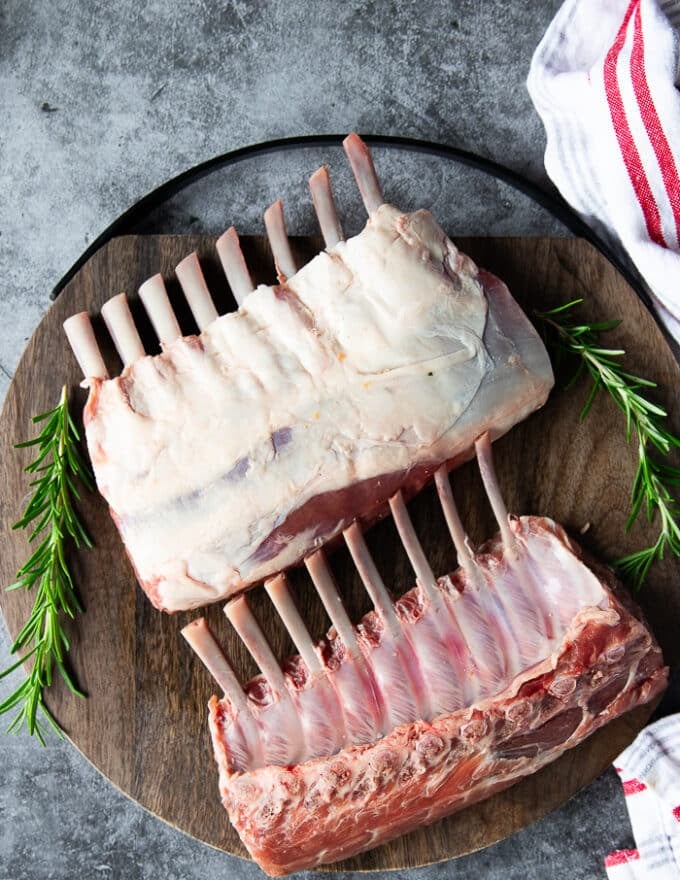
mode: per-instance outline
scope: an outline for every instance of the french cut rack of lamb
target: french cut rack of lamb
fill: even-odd
[[[471,457],[475,438],[488,431],[493,441],[545,402],[554,378],[542,341],[500,280],[480,269],[450,241],[427,210],[406,214],[385,203],[369,152],[355,134],[344,145],[370,218],[361,234],[344,241],[325,166],[309,182],[327,248],[300,269],[293,262],[279,201],[266,211],[265,218],[280,283],[254,288],[233,227],[218,240],[217,249],[239,309],[218,317],[194,253],[177,267],[177,274],[201,332],[183,337],[159,274],[143,284],[139,292],[163,347],[160,355],[146,356],[124,295],[115,296],[101,310],[125,367],[120,375],[109,378],[86,312],[73,317],[64,325],[90,389],[84,416],[88,447],[99,490],[108,503],[140,583],[155,606],[170,612],[197,607],[233,594],[295,564],[334,538],[358,518],[365,526],[389,511],[389,498],[414,496],[441,466],[450,469]]]
[[[223,804],[254,860],[273,877],[349,857],[490,796],[550,762],[615,717],[656,697],[668,682],[661,652],[640,614],[608,569],[588,561],[559,525],[546,518],[507,516],[493,471],[488,434],[475,444],[484,482],[501,532],[474,553],[460,523],[447,475],[438,475],[437,486],[461,566],[453,573],[436,579],[414,534],[404,541],[416,575],[416,586],[393,602],[355,525],[346,532],[346,540],[374,607],[355,627],[345,611],[321,551],[309,558],[307,566],[334,626],[325,639],[314,645],[301,619],[282,574],[266,586],[300,653],[279,666],[243,596],[229,602],[224,610],[262,672],[243,687],[202,617],[182,631],[222,688],[225,696],[210,700],[210,726]]]
[[[177,275],[202,333],[183,338],[159,275],[139,289],[164,351],[155,357],[146,356],[123,294],[111,299],[102,312],[125,367],[122,375],[110,380],[86,314],[74,316],[65,327],[90,389],[85,418],[88,444],[100,490],[108,502],[142,586],[157,606],[172,611],[205,604],[262,580],[299,653],[280,665],[243,596],[228,601],[225,612],[262,673],[244,686],[202,618],[182,631],[225,693],[210,702],[210,726],[224,806],[255,861],[274,876],[351,856],[482,799],[541,767],[618,715],[655,697],[668,681],[660,650],[640,614],[608,570],[586,559],[560,526],[545,518],[508,516],[493,470],[490,442],[544,402],[553,381],[547,353],[504,285],[459,252],[425,210],[406,215],[384,203],[369,153],[355,135],[344,143],[370,218],[362,233],[344,242],[325,167],[309,180],[327,250],[299,270],[292,259],[279,201],[264,214],[280,284],[254,289],[233,227],[216,244],[239,310],[218,318],[195,254],[177,266]],[[405,501],[433,475],[460,568],[435,578],[408,514]],[[501,532],[475,552],[463,529],[449,481],[448,471],[475,454]],[[394,602],[364,542],[362,529],[389,510],[415,573],[415,587]],[[322,545],[342,536],[375,609],[354,625],[343,605]],[[333,625],[324,640],[312,642],[281,570],[303,560]]]

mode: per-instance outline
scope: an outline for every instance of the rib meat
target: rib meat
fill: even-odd
[[[360,655],[352,657],[335,632],[316,647],[322,668],[310,675],[299,656],[286,663],[287,705],[262,676],[247,685],[240,710],[227,697],[210,701],[210,728],[220,775],[220,791],[231,820],[255,860],[270,875],[280,875],[349,857],[493,794],[547,764],[613,718],[659,694],[668,680],[659,649],[638,612],[606,569],[588,565],[560,527],[545,518],[511,519],[512,550],[497,536],[474,556],[479,579],[473,581],[460,570],[438,581],[439,609],[418,585],[395,603],[398,631],[395,638],[376,611],[367,615],[355,629]],[[346,702],[346,679],[357,689],[352,699]],[[363,726],[356,725],[357,707],[363,707]],[[401,648],[406,662],[403,668],[395,658]],[[360,664],[366,675],[355,674]],[[397,703],[402,715],[394,718]]]
[[[279,667],[242,596],[227,605],[227,614],[263,673],[242,688],[203,619],[191,623],[182,632],[224,689],[224,698],[210,701],[210,726],[222,798],[231,820],[256,862],[274,876],[348,857],[491,795],[543,766],[618,715],[653,698],[665,687],[668,672],[658,647],[639,612],[608,569],[588,561],[559,525],[543,517],[508,516],[494,471],[489,438],[485,436],[475,442],[482,479],[501,532],[475,553],[464,532],[447,477],[439,470],[436,484],[461,567],[449,576],[434,578],[399,495],[390,500],[394,519],[417,578],[415,587],[393,603],[355,525],[343,534],[375,608],[355,627],[350,623],[322,554],[307,559],[307,566],[334,626],[325,639],[313,646],[281,576],[268,584],[271,597],[301,654]]]
[[[85,371],[90,390],[85,419],[88,446],[99,489],[108,503],[141,585],[156,606],[170,612],[200,606],[228,596],[296,563],[335,537],[358,517],[365,525],[387,512],[387,500],[400,489],[407,498],[419,491],[441,464],[453,467],[471,456],[474,440],[488,430],[493,440],[544,403],[554,378],[542,342],[501,281],[479,268],[453,245],[427,211],[404,214],[383,202],[370,162],[353,140],[348,150],[371,213],[366,228],[344,242],[328,195],[325,168],[312,178],[312,189],[329,247],[297,272],[288,246],[280,202],[264,215],[281,283],[254,289],[232,229],[217,244],[240,308],[217,318],[195,259],[181,263],[177,272],[203,332],[182,338],[159,275],[139,289],[163,346],[162,354],[146,357],[129,319],[121,330],[114,310],[108,323],[126,365],[121,376],[106,378],[99,362]]]

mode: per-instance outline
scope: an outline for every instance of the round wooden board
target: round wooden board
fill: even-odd
[[[159,817],[202,841],[241,857],[247,856],[220,803],[207,725],[207,703],[215,685],[178,633],[192,615],[167,616],[154,610],[139,589],[103,500],[95,493],[83,499],[80,510],[96,548],[73,555],[73,569],[87,611],[73,629],[72,666],[89,699],[80,701],[57,684],[47,702],[77,748],[120,789]],[[589,522],[582,542],[598,557],[608,561],[652,541],[655,531],[642,521],[627,535],[624,530],[635,463],[635,446],[625,444],[623,417],[610,400],[601,395],[584,423],[578,421],[588,388],[584,379],[568,392],[556,390],[545,407],[493,446],[505,499],[513,512],[550,515],[575,535]],[[32,435],[31,416],[55,405],[63,382],[70,387],[73,413],[79,417],[86,394],[77,387],[80,375],[60,327],[66,317],[85,308],[95,315],[106,298],[122,290],[132,291],[158,269],[169,279],[177,262],[194,248],[200,252],[220,311],[233,307],[209,237],[151,236],[114,239],[79,272],[44,318],[26,348],[7,398],[0,423],[0,580],[9,584],[28,553],[25,534],[9,530],[23,506],[28,486],[22,470],[30,454],[11,445]],[[530,313],[583,295],[585,319],[623,317],[624,324],[611,334],[611,343],[629,351],[628,366],[662,385],[655,398],[668,407],[676,433],[680,422],[677,394],[680,370],[653,320],[624,281],[600,254],[580,239],[464,239],[458,243],[479,262],[505,279],[521,305]],[[601,773],[648,719],[650,708],[644,707],[609,725],[553,764],[510,789],[438,823],[333,867],[346,870],[408,868],[464,854],[491,844],[545,815]],[[640,599],[670,664],[678,659],[679,568],[676,559],[654,566]],[[454,552],[433,492],[427,489],[410,505],[415,524],[437,574],[454,566]],[[454,473],[454,489],[464,522],[477,542],[496,531],[475,466],[471,463]],[[412,586],[412,574],[390,521],[373,528],[367,538],[386,580],[399,593]],[[337,550],[331,560],[354,620],[370,607],[345,554]],[[293,649],[272,613],[262,589],[251,592],[254,608],[280,657]],[[231,637],[219,606],[206,614],[243,676],[255,673],[240,644]],[[303,613],[316,636],[328,626],[310,587],[298,572],[294,574]],[[15,635],[32,602],[31,595],[2,592],[0,600],[11,634]],[[257,280],[272,281],[271,259],[264,240],[252,237],[243,244]],[[185,332],[195,329],[172,279],[168,287]],[[320,242],[301,238],[293,243],[299,259],[309,259]],[[133,310],[153,352],[150,329],[135,298]],[[109,345],[102,345],[111,370],[120,367]],[[94,322],[101,341],[106,338],[99,318]]]

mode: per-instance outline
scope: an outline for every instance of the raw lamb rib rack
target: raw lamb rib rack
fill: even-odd
[[[449,469],[471,456],[475,438],[488,430],[494,440],[545,402],[553,381],[549,358],[537,334],[502,283],[458,251],[426,210],[404,215],[383,202],[369,153],[355,135],[345,143],[370,217],[364,232],[343,242],[325,167],[309,181],[328,249],[296,272],[278,201],[266,212],[265,219],[281,284],[254,289],[233,227],[219,239],[216,246],[240,310],[218,317],[194,253],[177,267],[177,274],[202,333],[183,338],[159,274],[144,283],[139,292],[163,347],[163,354],[146,357],[123,294],[107,302],[101,311],[125,366],[122,375],[109,380],[86,313],[75,316],[64,325],[91,389],[84,417],[87,440],[98,486],[108,503],[142,587],[156,606],[171,612],[206,605],[298,563],[308,553],[335,538],[358,517],[366,525],[387,512],[389,499],[399,491],[407,498],[415,494],[444,462]]]
[[[606,568],[587,564],[561,527],[545,517],[508,517],[493,471],[487,433],[475,444],[484,484],[500,527],[500,534],[474,553],[458,518],[447,476],[439,470],[436,484],[461,566],[456,572],[436,579],[411,529],[402,534],[416,577],[416,586],[393,603],[355,524],[344,535],[375,610],[352,626],[320,550],[305,561],[334,627],[323,641],[313,645],[281,574],[265,585],[300,654],[279,667],[243,596],[230,601],[224,610],[262,672],[243,688],[202,617],[184,628],[183,633],[224,691],[223,699],[211,698],[209,721],[224,807],[251,855],[268,874],[277,876],[355,855],[498,792],[551,761],[615,717],[656,697],[668,682],[661,652],[640,615]]]
[[[356,134],[344,143],[370,218],[362,234],[344,242],[325,167],[309,181],[327,249],[301,270],[294,265],[278,201],[264,214],[280,284],[254,289],[233,228],[216,244],[240,311],[218,318],[194,254],[176,270],[202,334],[182,338],[159,275],[139,290],[165,351],[146,357],[123,294],[109,301],[102,312],[125,367],[121,378],[109,379],[86,314],[74,316],[65,327],[91,389],[85,415],[88,444],[100,490],[108,501],[142,586],[156,605],[170,611],[206,604],[262,580],[299,653],[280,666],[242,595],[228,602],[224,611],[262,673],[243,686],[202,617],[182,630],[225,694],[210,701],[210,726],[224,806],[255,861],[273,876],[352,856],[499,791],[538,769],[616,716],[658,695],[668,680],[660,650],[638,610],[608,570],[586,559],[560,526],[545,518],[508,516],[495,476],[490,442],[544,402],[553,381],[549,361],[540,340],[503,285],[455,249],[427,212],[404,215],[384,203],[369,153]],[[432,570],[407,513],[405,501],[433,475],[460,568],[439,578]],[[475,454],[500,533],[475,551],[456,509],[447,471]],[[415,587],[394,602],[364,542],[362,528],[390,510],[415,574]],[[334,539],[344,539],[374,608],[355,625],[348,616],[321,546]],[[303,560],[333,626],[324,639],[314,644],[281,571]]]

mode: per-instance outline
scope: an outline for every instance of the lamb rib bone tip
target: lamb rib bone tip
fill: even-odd
[[[86,380],[91,378],[104,380],[108,378],[108,372],[95,337],[90,318],[87,312],[81,312],[70,317],[62,324],[70,345],[78,362],[83,375]]]
[[[486,432],[475,441],[475,447],[479,468],[487,495],[502,536],[506,553],[511,557],[517,553],[514,536],[510,527],[510,521],[507,509],[501,493],[494,466],[489,432]]]
[[[398,491],[389,501],[391,512],[401,540],[418,580],[432,602],[438,605],[440,597],[436,579],[416,534],[401,491]]]
[[[360,655],[360,650],[357,643],[354,629],[345,609],[333,577],[328,566],[323,550],[318,550],[303,560],[317,592],[331,621],[347,650],[356,657]]]
[[[458,563],[463,569],[471,582],[478,588],[484,585],[476,563],[474,550],[460,518],[451,487],[448,468],[443,464],[435,473],[435,483],[437,491],[449,531],[456,550]]]
[[[285,225],[285,221],[282,202],[279,198],[264,212],[264,223],[274,259],[278,280],[282,284],[294,275],[297,271]]]
[[[232,600],[225,605],[224,612],[276,695],[283,698],[287,692],[284,676],[280,666],[274,654],[252,612],[244,595]]]
[[[292,597],[284,574],[280,574],[273,578],[265,581],[264,586],[273,604],[293,642],[311,674],[321,674],[322,668],[320,660],[312,640]]]
[[[181,330],[169,300],[165,284],[161,275],[156,274],[143,283],[139,289],[139,294],[162,347],[169,345],[181,337]]]
[[[376,611],[395,637],[400,636],[402,632],[400,624],[394,610],[394,605],[374,562],[358,524],[355,522],[343,532],[343,536],[363,584],[369,595]]]
[[[181,629],[181,634],[189,644],[222,689],[224,694],[237,712],[250,714],[247,698],[237,677],[210,629],[205,618],[199,617]]]
[[[126,294],[123,292],[109,299],[102,307],[102,314],[107,328],[122,361],[124,367],[145,356],[145,351],[131,313]]]
[[[254,287],[241,247],[236,228],[232,226],[216,241],[216,249],[233,295],[239,308],[247,295],[253,291]]]
[[[219,316],[211,296],[196,252],[192,252],[177,265],[175,272],[198,327],[199,331],[203,331]]]
[[[309,177],[309,186],[314,207],[326,248],[330,249],[345,239],[334,199],[328,167],[323,165]]]
[[[343,146],[369,217],[383,204],[384,200],[379,180],[376,172],[371,154],[366,145],[357,134],[351,133],[343,142]]]

